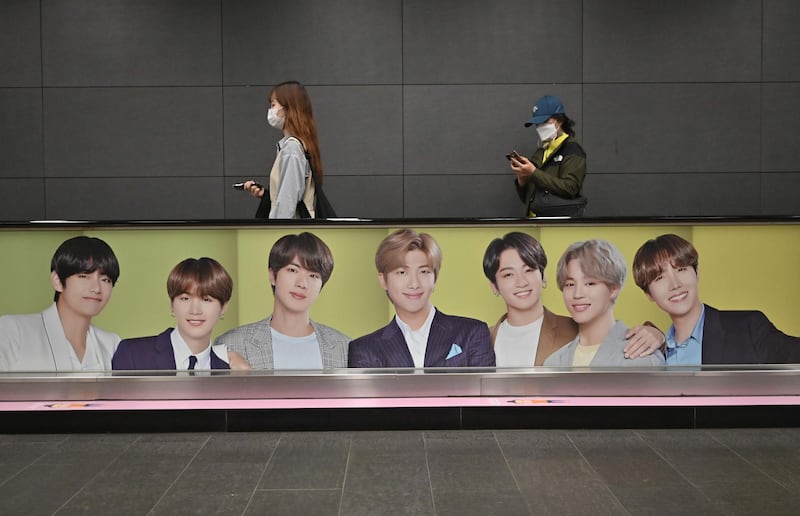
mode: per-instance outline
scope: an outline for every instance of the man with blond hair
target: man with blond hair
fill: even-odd
[[[470,318],[447,315],[436,309],[430,301],[441,266],[442,254],[437,242],[428,234],[402,228],[382,240],[376,254],[376,266],[381,287],[385,290],[396,311],[396,316],[386,327],[350,342],[348,365],[355,368],[495,366],[495,357],[487,324]]]

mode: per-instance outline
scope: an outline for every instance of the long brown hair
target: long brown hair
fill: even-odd
[[[268,95],[268,101],[274,97],[284,110],[285,122],[284,130],[288,134],[297,138],[302,142],[311,158],[311,165],[315,182],[322,184],[323,168],[320,153],[317,132],[312,110],[311,102],[304,86],[297,81],[287,81],[274,86]]]

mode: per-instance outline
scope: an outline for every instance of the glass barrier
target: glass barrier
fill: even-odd
[[[336,400],[351,400],[365,406],[381,406],[382,400],[407,399],[406,403],[430,404],[469,403],[470,398],[503,398],[502,404],[534,398],[562,398],[569,397],[642,399],[639,403],[661,403],[656,398],[670,398],[673,405],[699,397],[754,398],[749,404],[800,405],[800,370],[795,366],[746,366],[646,368],[452,368],[309,371],[280,372],[274,371],[211,371],[201,374],[171,371],[141,371],[82,373],[0,373],[0,402],[78,402],[134,400],[173,400],[178,402],[196,400],[304,400],[308,403]],[[704,403],[716,403],[712,398]],[[718,402],[732,403],[735,399]]]

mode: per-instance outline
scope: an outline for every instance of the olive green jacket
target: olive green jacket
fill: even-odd
[[[586,173],[586,154],[580,144],[572,137],[567,137],[559,147],[550,154],[547,161],[543,162],[544,149],[540,148],[529,158],[538,170],[528,178],[524,185],[519,185],[515,179],[515,185],[519,196],[526,208],[525,215],[530,211],[530,205],[534,192],[538,190],[546,190],[566,198],[575,198],[581,195],[582,186]]]

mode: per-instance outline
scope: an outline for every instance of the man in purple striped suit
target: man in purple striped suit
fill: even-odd
[[[395,308],[396,316],[387,326],[350,342],[347,366],[357,368],[442,367],[495,366],[495,356],[488,328],[484,322],[469,318],[446,315],[435,308],[430,301],[442,262],[442,253],[436,241],[428,234],[402,228],[381,241],[376,254],[376,263],[379,281]]]

